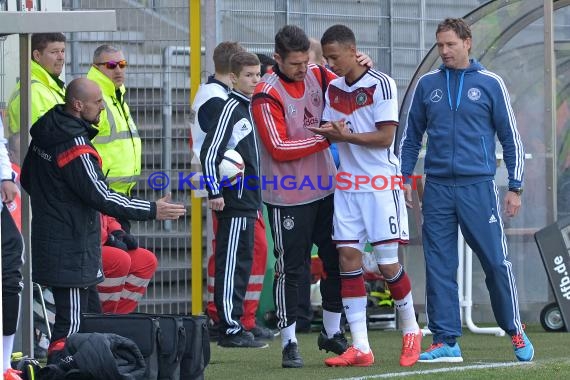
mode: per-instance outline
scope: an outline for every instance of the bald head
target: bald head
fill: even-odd
[[[98,87],[96,83],[86,78],[76,78],[69,83],[66,89],[65,101],[66,105],[71,103],[76,100],[84,101],[88,95],[89,91],[93,91],[93,87]]]
[[[66,89],[65,102],[65,111],[92,124],[97,124],[99,121],[100,112],[104,109],[104,104],[101,91],[98,85],[90,79],[84,78],[76,78],[70,82]]]

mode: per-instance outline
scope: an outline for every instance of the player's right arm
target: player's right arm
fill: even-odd
[[[285,111],[279,94],[273,88],[263,91],[258,91],[266,85],[266,83],[260,83],[257,88],[252,100],[252,115],[261,140],[267,150],[274,160],[279,161],[289,161],[299,159],[328,148],[330,144],[324,137],[318,135],[310,136],[304,139],[297,140],[289,138],[285,119]]]
[[[399,152],[401,167],[401,171],[406,183],[411,183],[410,177],[413,173],[420,151],[423,137],[427,127],[427,123],[426,108],[423,102],[423,92],[421,78],[414,91],[411,104],[409,109],[406,128],[401,139]]]

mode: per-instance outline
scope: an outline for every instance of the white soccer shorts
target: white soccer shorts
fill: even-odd
[[[408,220],[403,191],[399,190],[394,190],[367,192],[351,192],[336,190],[334,196],[333,239],[337,244],[348,243],[363,243],[368,242],[372,245],[395,242],[405,242],[409,240]]]

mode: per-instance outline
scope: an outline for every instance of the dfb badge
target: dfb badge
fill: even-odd
[[[294,217],[288,216],[286,216],[283,220],[282,225],[283,223],[283,228],[287,230],[291,230],[293,229],[295,224],[294,221]]]

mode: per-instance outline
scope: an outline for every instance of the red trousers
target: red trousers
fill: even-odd
[[[138,305],[138,303],[145,293],[148,285],[158,266],[157,258],[152,252],[140,247],[134,250],[125,251],[114,247],[106,246],[102,246],[102,256],[103,268],[105,279],[102,283],[98,284],[97,288],[103,312],[108,313],[126,314],[134,311]]]
[[[255,316],[258,308],[266,269],[268,249],[266,236],[265,223],[261,211],[259,213],[254,230],[254,252],[252,268],[243,305],[243,314],[241,318],[242,327],[247,330],[251,330],[256,324]],[[213,254],[208,257],[207,276],[207,304],[206,313],[216,324],[220,321],[213,300],[214,296],[215,262],[215,255]],[[213,224],[214,238],[212,241],[212,252],[215,252],[215,236],[217,229],[217,219],[213,212]]]

